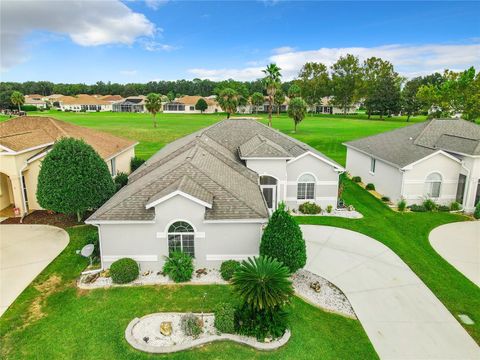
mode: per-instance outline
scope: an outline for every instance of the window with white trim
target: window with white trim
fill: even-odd
[[[428,175],[425,181],[425,194],[427,197],[434,198],[439,198],[440,196],[442,181],[442,176],[438,173],[430,173],[432,174]]]
[[[192,226],[188,223],[183,221],[178,221],[169,226],[168,232],[168,242],[169,252],[170,256],[173,252],[180,251],[186,253],[193,257],[195,256],[194,243],[194,230]]]
[[[376,160],[375,158],[371,158],[370,171],[373,175],[375,173],[376,165]]]
[[[316,181],[314,176],[310,174],[305,174],[299,177],[297,184],[297,199],[300,200],[314,200],[315,198],[315,183]]]

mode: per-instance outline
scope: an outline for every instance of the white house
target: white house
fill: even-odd
[[[212,113],[221,112],[222,110],[219,105],[213,97],[189,96],[183,96],[176,99],[163,105],[163,113],[201,113],[201,111],[195,109],[195,105],[196,105],[199,99],[203,98],[206,102],[208,106],[206,110],[203,111],[203,113]]]
[[[321,114],[344,114],[344,110],[341,108],[337,107],[332,104],[332,98],[330,97],[323,97],[321,100],[320,104],[315,105],[313,109],[310,110],[312,110],[316,113]],[[360,104],[358,103],[353,103],[347,110],[347,114],[352,114],[356,113],[360,106]]]
[[[389,197],[395,202],[403,198],[409,204],[420,203],[429,198],[440,204],[447,205],[455,201],[463,205],[465,212],[472,212],[475,206],[480,200],[480,126],[474,123],[456,119],[442,120],[436,119],[399,129],[349,142],[345,144],[347,148],[347,157],[346,168],[352,175],[361,177],[364,183],[373,183],[379,193]]]
[[[24,105],[29,105],[37,107],[37,108],[46,109],[47,106],[46,101],[43,100],[43,96],[38,94],[31,94],[29,95],[25,95],[25,100]]]
[[[283,200],[291,209],[306,201],[316,202],[323,207],[337,204],[339,174],[345,170],[332,160],[309,146],[251,119],[225,120],[169,144],[153,156],[130,176],[128,184],[117,193],[88,219],[87,223],[95,225],[99,228],[102,267],[109,267],[112,262],[123,257],[129,257],[137,260],[143,270],[158,270],[163,265],[164,257],[174,250],[181,250],[195,256],[196,266],[217,266],[223,261],[229,259],[243,259],[258,254],[262,228],[268,220],[269,215]]]
[[[62,111],[66,111],[79,112],[83,111],[88,112],[96,112],[113,111],[113,103],[110,101],[104,100],[98,97],[86,94],[80,94],[76,96],[63,96],[56,99],[55,102],[58,102]]]

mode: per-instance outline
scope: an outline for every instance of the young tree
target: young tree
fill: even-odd
[[[258,107],[263,105],[264,101],[264,97],[262,93],[258,92],[256,92],[252,94],[251,99],[251,105],[255,107],[255,112],[258,113]]]
[[[332,103],[342,108],[345,115],[351,106],[359,97],[359,92],[361,89],[361,70],[358,58],[348,53],[345,57],[340,57],[338,61],[331,67],[332,73],[332,87],[333,99]]]
[[[202,114],[207,108],[208,110],[208,105],[204,98],[200,98],[197,102],[195,106],[195,107],[196,110],[200,110]]]
[[[284,104],[285,100],[285,94],[281,88],[280,86],[276,91],[275,94],[274,99],[274,103],[277,109],[277,116],[279,116],[281,107]]]
[[[289,87],[288,92],[288,97],[292,99],[292,98],[299,97],[301,94],[301,89],[297,84],[293,84]]]
[[[156,114],[161,111],[162,105],[161,98],[159,94],[153,93],[149,93],[151,94],[148,94],[145,102],[145,106],[147,110],[148,111],[152,114],[153,118],[153,123],[155,129],[157,126],[156,118]]]
[[[315,109],[317,104],[321,101],[322,97],[329,95],[330,91],[330,81],[326,66],[323,63],[307,62],[301,69],[298,76],[301,89],[301,95],[311,109]]]
[[[422,107],[422,102],[417,97],[417,93],[422,83],[422,77],[416,77],[406,82],[406,83],[401,93],[401,102],[402,112],[407,115],[407,122],[409,121],[411,116],[418,114]]]
[[[307,110],[307,105],[305,101],[301,98],[300,97],[296,97],[290,101],[288,109],[288,116],[292,118],[294,122],[294,132],[296,133],[297,126],[304,118],[306,114]]]
[[[82,215],[85,211],[99,207],[115,193],[115,186],[106,163],[93,148],[82,140],[71,138],[63,138],[54,144],[52,151],[48,153],[42,163],[38,178],[37,197],[39,204],[45,209],[67,214],[77,214],[77,219],[81,222]]]
[[[260,255],[272,257],[280,261],[289,268],[290,272],[293,273],[304,266],[306,262],[306,247],[300,227],[295,220],[285,209],[285,203],[280,203],[276,211],[272,214],[262,236],[260,247]]]
[[[269,120],[268,124],[271,128],[272,124],[272,111],[273,99],[277,90],[281,83],[281,74],[280,72],[281,70],[276,64],[272,63],[266,66],[268,67],[264,70],[262,70],[266,76],[265,76],[263,80],[266,91],[268,96],[269,108]]]
[[[227,119],[230,118],[231,114],[236,112],[238,104],[238,93],[234,90],[230,88],[226,88],[222,90],[221,91],[217,98],[217,100],[221,108],[226,112],[227,112]]]
[[[167,94],[167,96],[169,100],[169,101],[173,101],[176,97],[175,93],[173,91],[169,91]]]
[[[21,106],[25,103],[25,99],[24,95],[20,92],[18,91],[14,91],[11,95],[10,100],[13,105],[18,106],[18,110],[20,111],[21,110]]]

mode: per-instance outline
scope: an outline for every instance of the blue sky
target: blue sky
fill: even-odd
[[[191,79],[196,77],[217,80],[231,77],[241,80],[251,80],[260,76],[262,68],[269,62],[276,62],[284,71],[284,79],[294,78],[303,63],[307,61],[319,61],[330,65],[340,54],[353,53],[363,59],[370,56],[380,56],[392,61],[401,74],[410,77],[448,68],[457,70],[472,66],[480,67],[480,28],[478,18],[480,2],[344,2],[228,1],[224,2],[147,0],[105,0],[93,1],[71,0],[57,1],[39,0],[1,1],[2,81],[50,80],[56,82],[78,82],[93,83],[100,80],[125,83],[158,80]]]

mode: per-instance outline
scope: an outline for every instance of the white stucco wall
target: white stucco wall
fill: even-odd
[[[112,262],[122,257],[131,257],[138,261],[143,271],[148,270],[160,270],[164,262],[164,257],[168,255],[168,228],[174,221],[185,221],[191,224],[195,230],[195,266],[200,267],[218,267],[221,262],[230,258],[239,259],[258,254],[262,230],[262,224],[256,223],[212,223],[204,221],[205,207],[178,195],[156,206],[156,219],[154,224],[99,225],[103,265],[108,268]]]

